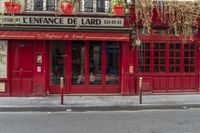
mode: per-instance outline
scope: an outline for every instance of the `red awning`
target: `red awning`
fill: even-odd
[[[129,33],[119,33],[95,32],[50,32],[32,31],[0,31],[0,39],[8,39],[33,40],[94,40],[111,41],[129,41]]]

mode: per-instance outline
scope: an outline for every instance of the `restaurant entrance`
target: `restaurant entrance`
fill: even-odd
[[[74,94],[87,93],[120,93],[120,75],[121,53],[120,46],[121,48],[120,42],[104,41],[50,41],[49,44],[49,57],[48,55],[49,61],[49,87],[50,93],[59,93],[59,89],[60,77],[64,77],[65,81],[65,86],[64,93]]]

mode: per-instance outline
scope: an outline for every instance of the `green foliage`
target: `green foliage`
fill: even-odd
[[[113,0],[113,5],[120,5],[124,4],[124,0]]]

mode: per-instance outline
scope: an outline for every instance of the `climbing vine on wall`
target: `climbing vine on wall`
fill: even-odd
[[[163,24],[168,24],[169,28],[169,30],[174,32],[175,35],[187,35],[185,36],[193,35],[193,32],[196,27],[197,30],[198,26],[197,21],[200,16],[200,0],[135,0],[136,16],[136,25],[141,20],[144,27],[147,28],[147,33],[150,33],[150,30],[152,26],[152,21],[153,9],[156,9],[157,16]]]

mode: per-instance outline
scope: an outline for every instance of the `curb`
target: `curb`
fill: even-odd
[[[12,107],[0,107],[0,112],[66,112],[78,112],[95,111],[131,111],[146,110],[157,109],[155,110],[164,109],[183,109],[196,108],[200,108],[200,104],[181,104],[177,105],[145,105],[121,106],[86,106],[88,107],[80,106],[64,106],[66,105],[60,106],[43,106],[37,107],[29,106],[31,107],[25,106],[24,106],[18,107],[20,106]]]

